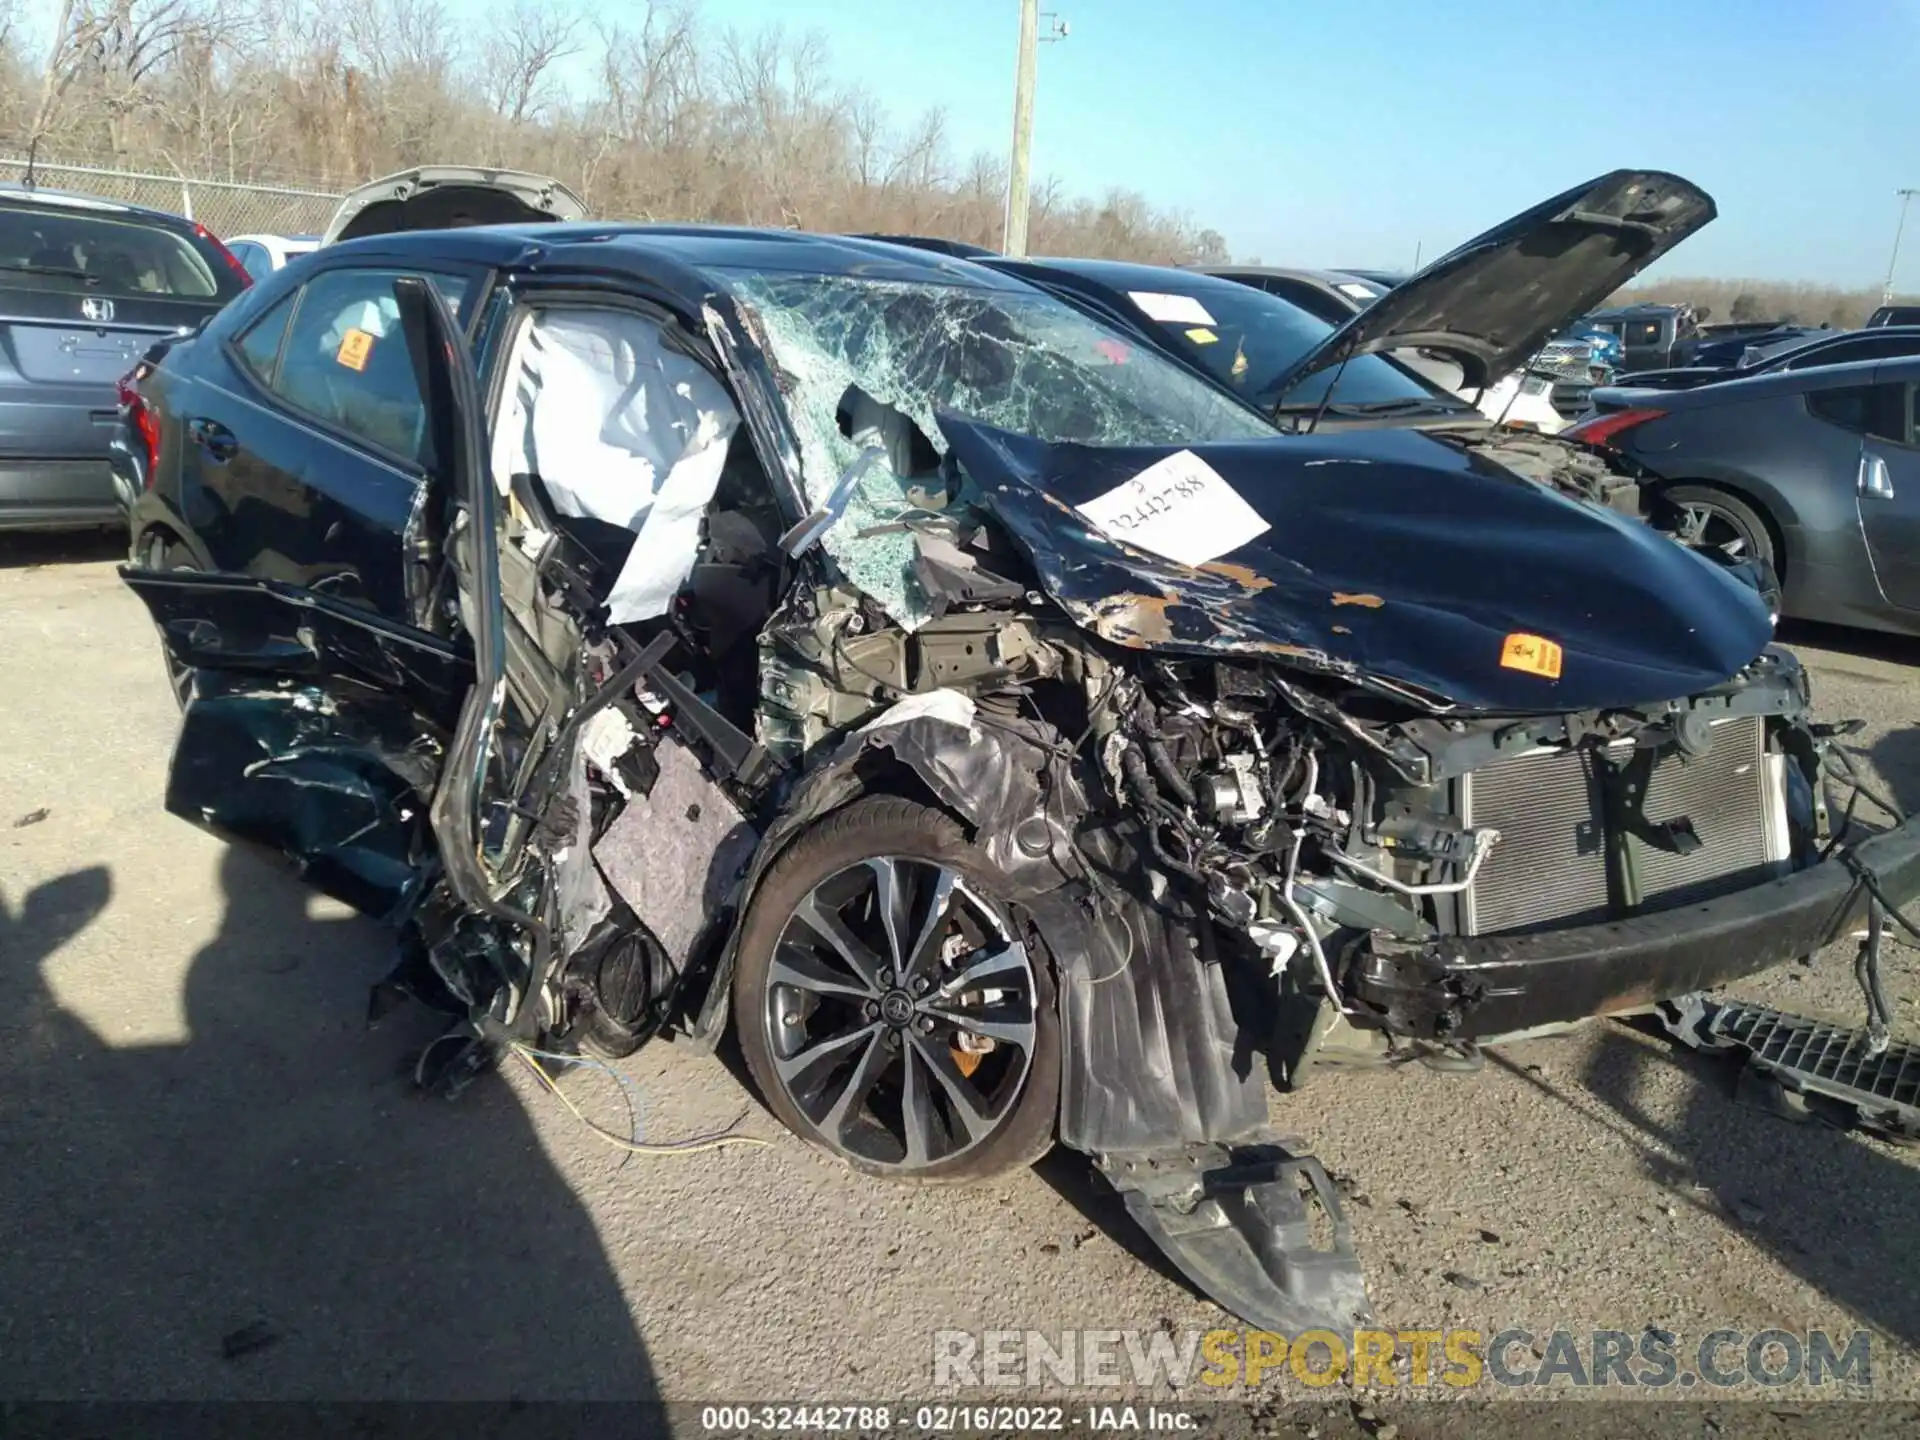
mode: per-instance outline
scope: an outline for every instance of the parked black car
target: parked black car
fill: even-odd
[[[1356,313],[1352,308],[1328,316],[1330,301],[1311,309],[1275,292],[1199,271],[1110,260],[993,257],[980,262],[1050,293],[1096,320],[1122,330],[1259,408],[1292,424],[1318,418],[1327,426],[1480,419],[1473,406],[1391,356],[1359,354],[1338,370],[1319,369],[1310,380],[1295,373]],[[1330,388],[1335,402],[1322,409]]]
[[[1203,268],[1205,273],[1249,285],[1280,297],[1333,325],[1344,324],[1351,315],[1385,295],[1392,286],[1344,272],[1281,267],[1229,265]]]
[[[1779,361],[1765,374],[1674,392],[1620,388],[1595,391],[1597,416],[1567,432],[1567,438],[1606,446],[1658,477],[1657,494],[1684,513],[1689,538],[1737,556],[1765,560],[1780,578],[1782,614],[1910,634],[1920,633],[1920,457],[1911,404],[1920,364],[1910,337],[1903,358],[1804,367]]]
[[[446,1008],[458,1027],[424,1072],[453,1082],[518,1046],[632,1048],[667,1024],[712,1047],[730,1022],[765,1101],[794,1132],[874,1175],[977,1179],[1065,1144],[1089,1154],[1174,1262],[1232,1311],[1270,1329],[1351,1328],[1368,1304],[1330,1180],[1268,1130],[1268,1074],[1296,1087],[1331,1064],[1470,1059],[1474,1045],[1634,1008],[1809,954],[1863,914],[1856,864],[1897,904],[1920,891],[1920,825],[1837,846],[1814,805],[1826,742],[1808,721],[1809,686],[1746,573],[1454,442],[1407,430],[1292,435],[1152,348],[993,268],[887,244],[783,232],[607,225],[476,229],[346,242],[279,274],[144,370],[132,421],[159,437],[127,576],[188,683],[166,806],[199,826],[286,852],[311,882],[398,927],[401,960],[389,988]],[[1311,1240],[1313,1205],[1336,1221],[1331,1243]]]
[[[1666,391],[1690,389],[1766,374],[1804,370],[1823,366],[1920,354],[1920,325],[1856,331],[1814,332],[1776,348],[1747,342],[1747,351],[1759,350],[1758,358],[1722,367],[1695,365],[1667,370],[1635,373],[1625,385],[1596,390],[1590,400],[1597,412],[1630,406],[1634,391],[1653,389]]]
[[[1893,325],[1920,325],[1920,306],[1910,305],[1885,305],[1875,309],[1865,323],[1868,328]]]
[[[117,493],[108,460],[116,414],[116,385],[155,339],[192,330],[250,284],[246,271],[203,227],[177,216],[82,196],[0,183],[0,530],[85,528],[119,523],[132,492]]]
[[[1790,344],[1797,340],[1811,339],[1825,333],[1813,327],[1770,322],[1766,323],[1735,323],[1722,326],[1702,326],[1690,345],[1677,348],[1675,366],[1727,368],[1737,365],[1752,347]]]

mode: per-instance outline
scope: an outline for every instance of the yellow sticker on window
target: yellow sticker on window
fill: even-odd
[[[1185,331],[1186,337],[1196,344],[1205,345],[1216,343],[1219,337],[1213,330],[1203,327],[1195,327]]]
[[[1550,679],[1558,679],[1562,673],[1563,651],[1561,645],[1536,635],[1525,633],[1513,633],[1505,637],[1500,662],[1501,666]]]
[[[336,353],[336,363],[357,372],[364,370],[374,343],[374,335],[357,328],[350,328],[345,334]]]

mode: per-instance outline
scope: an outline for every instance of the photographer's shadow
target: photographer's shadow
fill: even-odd
[[[1909,1347],[1920,1343],[1920,1294],[1911,1283],[1920,1259],[1920,1193],[1911,1168],[1877,1144],[1817,1123],[1794,1123],[1734,1099],[1738,1060],[1694,1054],[1610,1030],[1589,1060],[1583,1083],[1642,1144],[1642,1167],[1677,1200],[1711,1209],[1784,1268],[1883,1335]],[[1676,1118],[1653,1115],[1640,1098],[1654,1088],[1654,1071],[1676,1069],[1684,1073],[1685,1100]]]
[[[65,876],[24,896],[0,894],[0,973],[28,1002],[0,1025],[0,1091],[10,1116],[0,1131],[0,1207],[12,1232],[0,1258],[0,1398],[653,1399],[657,1393],[639,1336],[588,1213],[546,1156],[512,1089],[490,1076],[449,1106],[414,1089],[409,1065],[432,1030],[413,1006],[366,1031],[367,987],[385,968],[387,932],[361,919],[310,921],[299,882],[236,847],[221,860],[226,906],[219,934],[196,955],[183,997],[186,1042],[117,1049],[57,1003],[42,974],[42,963],[107,906],[111,884],[103,866]]]

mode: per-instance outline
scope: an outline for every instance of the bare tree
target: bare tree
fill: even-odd
[[[66,94],[78,77],[92,36],[90,15],[77,0],[62,0],[56,18],[50,51],[42,69],[39,97],[27,129],[26,142],[27,176],[32,179],[41,144],[51,132]]]
[[[909,230],[998,245],[1004,211],[1005,163],[991,154],[954,163],[944,114],[935,109],[896,126],[872,95],[837,78],[821,37],[778,30],[716,35],[702,26],[696,0],[641,0],[600,20],[578,0],[482,0],[478,28],[454,24],[445,0],[49,0],[58,7],[54,44],[44,56],[21,55],[18,29],[0,30],[0,146],[38,153],[57,135],[63,158],[332,190],[418,162],[493,163],[555,175],[581,191],[594,213],[614,218],[683,218],[839,229]],[[1071,199],[1056,179],[1035,186],[1032,219],[1035,243],[1049,251],[1159,259],[1217,257],[1221,240],[1125,191],[1096,202]]]
[[[578,53],[576,39],[581,27],[580,14],[547,0],[514,0],[510,6],[492,13],[481,44],[482,91],[492,109],[514,126],[543,115],[554,94],[554,66]]]

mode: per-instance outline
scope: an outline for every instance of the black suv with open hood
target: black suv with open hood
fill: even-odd
[[[1470,1060],[1475,1047],[1700,990],[1806,954],[1920,890],[1920,826],[1861,836],[1829,824],[1822,781],[1838,753],[1809,717],[1809,686],[1748,579],[1630,518],[1417,430],[1288,435],[1211,383],[1041,291],[967,261],[864,240],[694,227],[562,225],[381,237],[339,245],[264,283],[136,382],[159,452],[126,579],[158,622],[184,701],[166,807],[195,824],[287,853],[312,882],[396,926],[402,954],[390,988],[444,1007],[455,1029],[425,1076],[454,1085],[505,1052],[584,1045],[624,1052],[667,1025],[712,1046],[730,1023],[769,1107],[800,1136],[880,1176],[972,1179],[1028,1162],[1057,1141],[1092,1155],[1138,1220],[1201,1287],[1260,1326],[1351,1328],[1368,1304],[1329,1177],[1268,1130],[1268,1074],[1295,1088],[1335,1064]],[[1599,254],[1657,248],[1681,192],[1630,188],[1552,231]],[[1498,333],[1517,350],[1545,323],[1510,315]],[[1337,1219],[1317,1249],[1310,1206]]]

